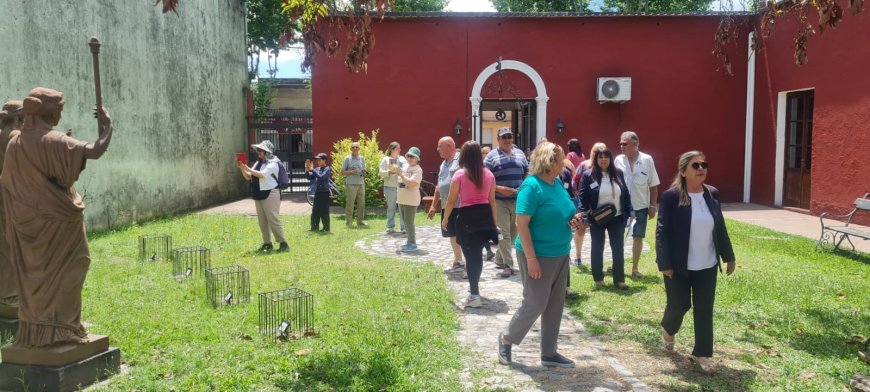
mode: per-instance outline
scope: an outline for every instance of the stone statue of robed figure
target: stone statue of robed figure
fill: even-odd
[[[81,293],[90,262],[83,212],[84,205],[74,186],[85,166],[86,159],[99,159],[108,148],[112,135],[112,122],[106,110],[101,106],[94,110],[98,123],[98,140],[93,143],[81,141],[53,129],[59,123],[64,104],[63,95],[58,91],[40,87],[32,90],[23,102],[24,121],[19,132],[12,135],[7,146],[0,182],[6,218],[6,232],[9,243],[9,257],[18,291],[19,327],[12,347],[33,348],[85,342],[88,336],[81,322]]]

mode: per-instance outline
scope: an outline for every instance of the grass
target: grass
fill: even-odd
[[[92,263],[83,293],[83,316],[91,333],[110,335],[112,345],[122,348],[122,360],[130,369],[96,390],[182,390],[186,391],[287,390],[325,391],[338,390],[460,390],[459,377],[464,352],[454,335],[458,324],[448,287],[438,266],[369,256],[352,245],[362,236],[372,234],[375,230],[345,229],[342,221],[333,218],[333,235],[307,233],[308,216],[282,217],[292,252],[262,256],[254,252],[261,244],[256,218],[240,216],[190,215],[90,236]],[[147,234],[171,234],[174,247],[200,245],[211,249],[213,266],[239,264],[250,270],[251,303],[214,310],[206,300],[202,276],[178,283],[173,279],[171,262],[137,262],[137,236]],[[280,289],[293,286],[311,293],[315,299],[315,326],[320,336],[278,343],[258,333],[256,293]]]
[[[694,336],[691,312],[686,315],[681,332],[677,335],[679,355],[669,354],[659,347],[661,317],[665,306],[665,296],[661,275],[656,273],[654,250],[644,253],[640,264],[647,277],[628,281],[633,287],[625,294],[611,289],[593,290],[591,276],[574,271],[573,285],[580,295],[580,299],[569,304],[570,312],[614,351],[624,347],[636,347],[656,360],[636,365],[635,372],[649,370],[643,379],[653,388],[664,390],[836,391],[848,385],[849,378],[856,374],[866,374],[870,368],[857,359],[856,335],[870,336],[870,257],[862,254],[817,252],[813,240],[788,235],[729,220],[728,225],[737,258],[737,271],[731,276],[719,275],[714,318],[714,358],[719,364],[719,373],[711,378],[686,370],[684,357],[690,354]],[[650,225],[646,240],[654,248],[654,225]]]

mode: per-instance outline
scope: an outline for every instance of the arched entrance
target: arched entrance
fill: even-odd
[[[501,70],[515,70],[525,75],[531,80],[535,87],[536,91],[536,96],[534,99],[534,113],[526,113],[534,126],[534,138],[532,145],[546,135],[546,119],[548,97],[544,83],[539,74],[530,66],[522,62],[514,60],[500,60]],[[470,98],[472,118],[476,119],[472,122],[472,135],[473,139],[480,142],[482,141],[481,129],[481,105],[483,100],[481,95],[484,85],[488,78],[499,71],[499,62],[495,62],[484,68],[477,77],[473,86]]]

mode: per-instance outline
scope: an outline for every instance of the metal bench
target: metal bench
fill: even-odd
[[[856,199],[854,203],[854,209],[848,214],[836,216],[828,216],[827,212],[821,214],[819,217],[821,224],[822,230],[820,238],[817,244],[817,249],[820,247],[826,250],[832,250],[839,249],[841,244],[845,241],[851,246],[851,250],[855,252],[855,247],[850,237],[856,237],[865,240],[870,240],[870,232],[865,231],[849,226],[856,213],[861,212],[870,212],[870,193],[867,193],[861,198]],[[830,220],[834,218],[836,223],[841,224],[840,219],[845,219],[845,224],[839,225],[826,225],[824,219],[827,215]]]

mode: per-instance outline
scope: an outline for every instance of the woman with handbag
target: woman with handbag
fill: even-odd
[[[549,142],[541,142],[531,154],[529,174],[519,188],[516,209],[517,240],[515,244],[518,264],[523,285],[523,300],[506,329],[498,338],[498,352],[499,362],[507,365],[511,363],[511,345],[521,343],[537,319],[541,317],[541,362],[542,366],[574,367],[574,362],[557,352],[557,343],[564,306],[572,236],[571,229],[579,226],[580,220],[575,215],[575,208],[559,178],[564,166],[565,155],[561,147]]]
[[[457,199],[460,201],[456,229],[457,241],[461,247],[465,260],[470,289],[470,293],[463,304],[467,307],[478,308],[482,306],[479,290],[479,282],[483,266],[483,246],[492,240],[498,241],[496,229],[495,177],[484,165],[480,145],[474,141],[468,141],[462,146],[458,163],[460,168],[453,176],[441,225],[447,231],[450,217]]]
[[[713,309],[717,277],[721,270],[720,259],[727,264],[726,274],[731,275],[735,269],[735,257],[721,209],[718,189],[704,184],[708,166],[704,154],[699,151],[691,151],[681,155],[679,160],[678,173],[671,188],[661,195],[658,221],[656,227],[656,261],[664,279],[667,302],[661,323],[663,344],[668,351],[673,350],[675,337],[688,310],[693,308],[695,343],[692,355],[702,371],[708,374],[716,373],[712,362],[713,344]]]
[[[580,194],[581,204],[579,209],[581,214],[590,225],[591,239],[591,266],[593,278],[597,286],[604,286],[603,259],[605,230],[608,235],[613,261],[613,275],[614,285],[618,288],[624,290],[630,287],[625,283],[624,264],[624,235],[625,223],[633,212],[629,192],[624,180],[623,173],[612,164],[613,157],[611,151],[603,144],[590,158],[592,162],[592,169],[584,173],[581,182]]]

